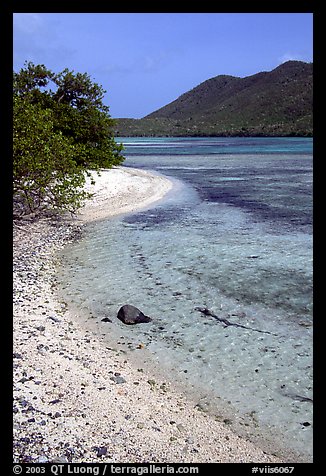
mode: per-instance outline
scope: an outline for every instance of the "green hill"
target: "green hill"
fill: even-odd
[[[141,119],[117,119],[116,136],[313,136],[312,113],[313,91],[313,64],[297,61],[289,61],[268,72],[261,72],[244,78],[222,75],[209,79],[182,95],[174,101]]]

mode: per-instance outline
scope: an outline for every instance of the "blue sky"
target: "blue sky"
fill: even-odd
[[[13,47],[15,72],[22,68],[25,60],[44,65],[57,73],[65,68],[82,73],[86,72],[107,91],[104,102],[109,106],[111,117],[142,117],[174,100],[183,93],[212,77],[222,74],[244,77],[262,71],[269,71],[285,61],[295,59],[309,62],[313,60],[313,13],[15,13],[14,18],[14,30]]]

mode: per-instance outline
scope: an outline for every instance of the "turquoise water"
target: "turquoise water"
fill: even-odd
[[[128,138],[118,137],[117,142],[124,144],[126,153],[129,157],[133,155],[147,156],[164,155],[203,155],[207,154],[211,155],[222,154],[277,154],[281,153],[294,154],[312,154],[313,143],[311,138],[279,138],[275,137],[259,138],[235,137],[231,138],[217,137],[206,137],[184,138],[177,137],[171,138],[147,138],[149,137]]]
[[[61,276],[66,298],[99,320],[107,315],[113,322],[101,328],[101,332],[122,336],[131,346],[143,343],[151,360],[186,389],[190,389],[210,411],[219,415],[232,415],[234,428],[254,438],[259,434],[264,441],[297,452],[303,461],[310,461],[312,455],[312,139],[292,138],[118,138],[125,144],[126,166],[154,170],[171,178],[176,186],[159,205],[138,213],[89,225],[81,240],[64,249]],[[117,310],[125,303],[134,304],[153,318],[153,323],[128,327],[116,320]],[[197,307],[209,309],[218,319],[200,312]]]

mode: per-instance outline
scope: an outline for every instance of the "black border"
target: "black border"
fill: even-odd
[[[246,1],[218,4],[218,11],[212,9],[212,2],[207,2],[207,8],[201,3],[201,10],[189,10],[192,6],[187,3],[183,9],[181,4],[170,4],[165,2],[155,10],[139,6],[138,12],[133,9],[134,5],[120,5],[95,1],[85,3],[69,1],[51,1],[47,2],[33,1],[28,2],[16,0],[7,5],[1,5],[0,26],[0,39],[5,55],[0,75],[2,98],[1,117],[2,152],[0,181],[1,205],[3,224],[1,236],[3,246],[2,265],[6,279],[2,287],[5,304],[2,309],[2,324],[6,331],[1,347],[4,351],[1,383],[3,388],[4,412],[5,417],[2,427],[1,463],[9,467],[12,474],[12,352],[13,347],[11,318],[12,314],[12,171],[11,163],[12,151],[12,108],[13,32],[12,21],[13,13],[25,12],[56,13],[230,13],[313,13],[314,19],[314,189],[314,300],[317,305],[314,336],[314,415],[314,463],[286,464],[277,465],[271,464],[250,464],[228,463],[192,464],[188,466],[198,466],[200,475],[212,470],[215,466],[223,475],[235,470],[241,474],[252,474],[251,467],[295,466],[294,474],[314,473],[314,469],[322,462],[323,452],[323,433],[319,413],[323,403],[321,399],[321,359],[317,358],[322,346],[322,317],[319,313],[318,305],[322,283],[318,276],[321,272],[320,254],[322,233],[320,217],[322,204],[320,191],[323,179],[323,174],[319,167],[322,162],[323,152],[321,144],[322,112],[322,99],[320,94],[323,86],[322,64],[323,18],[320,2],[312,1],[284,1],[261,2]],[[50,464],[40,465],[32,465],[45,467],[45,474],[51,474]],[[87,465],[70,464],[71,467],[83,466]],[[103,470],[105,463],[99,463]],[[27,474],[24,466],[22,474]],[[134,463],[135,467],[144,465]],[[91,463],[86,466],[97,466]],[[263,474],[269,474],[268,469]],[[176,467],[181,465],[170,464]]]

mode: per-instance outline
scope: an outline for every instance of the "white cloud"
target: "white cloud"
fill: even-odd
[[[304,59],[302,55],[301,54],[291,53],[285,53],[279,58],[278,59],[278,60],[280,64],[291,60],[304,61]]]
[[[169,65],[170,62],[174,60],[174,52],[164,51],[160,51],[153,53],[144,53],[135,57],[123,58],[123,62],[119,59],[111,61],[107,64],[98,66],[93,70],[99,73],[103,74],[132,75],[141,73],[150,74],[154,74],[160,71]]]
[[[49,20],[49,17],[41,13],[14,13],[13,18],[13,22],[14,68],[16,71],[23,67],[24,61],[31,61],[36,64],[44,64],[50,68],[55,66],[55,71],[66,68],[66,61],[70,60],[76,53],[76,49],[64,44],[57,30],[58,23]]]
[[[40,31],[43,26],[43,21],[40,14],[35,13],[14,13],[13,18],[13,23],[14,29],[16,33],[20,32],[24,34],[33,34]]]
[[[171,60],[171,54],[167,51],[160,51],[149,54],[143,55],[139,62],[139,67],[140,71],[150,73],[156,72],[165,67],[167,63]]]

